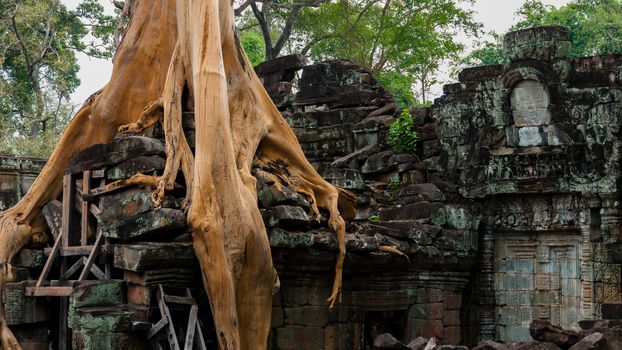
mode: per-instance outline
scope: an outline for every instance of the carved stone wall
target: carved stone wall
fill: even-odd
[[[0,155],[0,211],[7,209],[17,202],[19,198],[24,195],[34,180],[45,163],[45,160],[40,159],[6,156]]]
[[[480,242],[480,274],[472,302],[474,313],[485,317],[471,317],[476,329],[474,337],[507,340],[529,340],[528,325],[532,318],[542,318],[568,328],[577,328],[578,320],[599,318],[602,303],[620,299],[620,230],[619,225],[620,141],[618,133],[622,119],[622,56],[568,58],[567,32],[561,27],[541,27],[510,33],[506,38],[508,54],[512,59],[509,64],[465,69],[459,76],[461,82],[445,86],[445,94],[431,106],[432,118],[437,122],[441,154],[427,169],[458,185],[460,193],[481,209]]]

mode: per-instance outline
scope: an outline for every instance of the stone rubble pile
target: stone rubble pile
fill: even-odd
[[[581,331],[566,330],[543,320],[533,320],[529,329],[533,341],[513,342],[505,343],[492,340],[480,341],[475,347],[469,347],[462,345],[452,345],[440,344],[439,339],[433,338],[418,337],[405,344],[388,333],[378,335],[373,341],[373,350],[615,350],[622,349],[622,322],[621,303],[608,303],[603,306],[604,313],[611,313],[611,319],[585,320],[579,323]]]

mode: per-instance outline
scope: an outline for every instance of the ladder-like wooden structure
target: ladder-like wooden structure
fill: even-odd
[[[100,281],[110,279],[110,264],[104,259],[102,253],[106,251],[104,245],[109,246],[103,236],[102,231],[94,216],[100,213],[99,207],[93,203],[95,198],[92,194],[92,186],[94,182],[98,182],[99,187],[105,186],[105,170],[99,170],[95,171],[87,170],[81,173],[64,175],[61,209],[61,224],[51,249],[46,251],[48,257],[34,287],[26,287],[26,295],[60,297],[59,349],[68,349],[70,339],[67,323],[68,297],[73,293],[73,287],[76,282],[83,281],[92,276]],[[61,261],[57,279],[49,280],[50,273],[57,259]],[[96,261],[98,257],[103,257],[97,265]]]
[[[159,284],[157,288],[156,297],[159,310],[162,318],[148,331],[147,336],[151,341],[153,349],[160,350],[163,348],[158,341],[156,335],[161,332],[165,332],[171,350],[181,350],[176,331],[168,304],[177,304],[189,307],[189,313],[187,326],[185,334],[185,340],[183,350],[191,350],[195,348],[201,350],[206,350],[205,341],[198,319],[198,307],[195,300],[192,296],[190,290],[186,287],[184,296],[167,295],[164,291],[163,285]],[[195,337],[198,338],[195,342]]]

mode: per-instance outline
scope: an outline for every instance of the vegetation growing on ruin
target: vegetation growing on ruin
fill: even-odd
[[[404,109],[396,120],[390,125],[389,132],[389,143],[395,152],[400,153],[409,153],[414,154],[416,150],[416,146],[418,138],[416,131],[414,129],[415,124],[408,110]]]

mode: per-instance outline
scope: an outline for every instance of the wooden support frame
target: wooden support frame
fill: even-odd
[[[189,312],[187,328],[185,334],[185,338],[183,350],[191,350],[196,347],[201,350],[207,350],[198,318],[198,307],[194,299],[191,294],[189,289],[186,289],[185,296],[179,296],[167,295],[164,291],[163,285],[159,284],[156,293],[156,298],[159,310],[162,318],[148,331],[147,336],[150,340],[154,349],[162,349],[161,345],[158,343],[156,335],[165,329],[168,342],[171,350],[181,350],[178,340],[174,324],[167,303],[185,305],[190,307]]]

